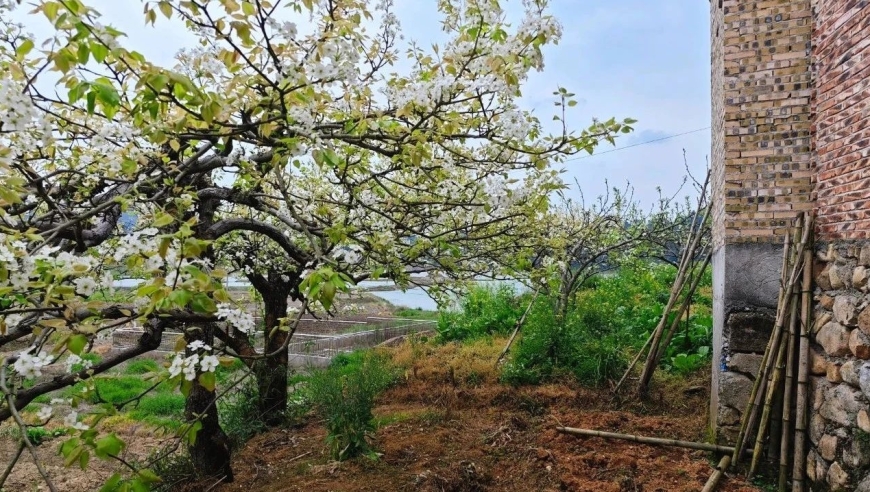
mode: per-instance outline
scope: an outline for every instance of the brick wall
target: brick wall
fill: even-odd
[[[711,112],[712,117],[711,126],[712,157],[711,161],[712,173],[711,180],[713,199],[713,208],[712,212],[714,249],[719,249],[725,242],[725,203],[724,198],[725,162],[725,149],[724,119],[725,109],[724,100],[725,84],[724,61],[724,20],[723,9],[718,6],[718,0],[710,1],[711,11],[711,90],[712,103]]]
[[[816,14],[813,37],[813,59],[816,66],[816,93],[813,100],[815,141],[817,153],[817,213],[820,238],[826,240],[870,238],[870,8],[867,1],[847,0],[818,0],[814,2]]]
[[[800,211],[811,208],[813,174],[811,169],[810,124],[811,69],[809,59],[812,18],[810,0],[791,1],[773,0],[752,2],[737,0],[725,0],[721,5],[724,62],[721,68],[722,95],[718,100],[724,100],[724,140],[724,151],[717,153],[716,127],[718,88],[714,88],[714,173],[724,173],[724,185],[718,188],[724,195],[724,217],[719,221],[720,235],[726,242],[780,242],[790,222]],[[713,59],[713,82],[719,83],[718,60]],[[714,0],[710,4],[714,11],[720,8]],[[718,49],[714,40],[713,53]]]

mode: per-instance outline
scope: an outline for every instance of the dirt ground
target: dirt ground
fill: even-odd
[[[405,370],[404,380],[381,396],[374,415],[381,424],[373,437],[374,448],[382,455],[375,461],[363,457],[341,463],[328,459],[324,426],[313,415],[302,427],[277,429],[255,437],[237,452],[234,461],[235,483],[217,486],[213,483],[190,485],[184,491],[417,491],[421,492],[536,491],[654,492],[700,490],[712,471],[710,454],[698,451],[650,446],[638,443],[561,435],[553,429],[558,425],[688,440],[705,440],[709,382],[704,371],[697,377],[659,380],[649,400],[642,405],[631,400],[614,401],[608,389],[585,389],[572,382],[517,389],[497,382],[492,362],[504,343],[497,339],[488,347],[430,346],[424,354],[406,344],[388,350]],[[65,467],[57,451],[62,438],[55,438],[39,446],[40,456],[61,491],[74,492],[96,490],[120,465],[92,459],[87,471]],[[142,460],[172,439],[156,436],[147,426],[127,422],[110,427],[129,444],[124,457],[128,462]],[[45,490],[30,457],[24,455],[7,481],[5,491]],[[0,464],[5,465],[16,449],[12,435],[0,429]],[[718,490],[732,492],[761,490],[730,474]]]
[[[553,427],[560,425],[690,440],[704,440],[708,384],[703,377],[674,382],[658,390],[646,406],[612,401],[607,390],[586,390],[563,384],[517,389],[489,382],[476,386],[450,383],[447,372],[439,383],[432,374],[413,378],[384,394],[375,412],[378,419],[389,422],[377,431],[373,444],[382,455],[377,462],[364,458],[338,464],[329,460],[324,447],[326,432],[319,422],[311,422],[300,429],[281,429],[254,438],[238,453],[235,466],[236,482],[218,487],[218,491],[410,491],[433,492],[523,491],[579,491],[612,492],[699,491],[711,473],[710,455],[699,451],[649,446],[630,442],[569,436],[557,433]],[[718,489],[731,492],[761,490],[731,476]]]

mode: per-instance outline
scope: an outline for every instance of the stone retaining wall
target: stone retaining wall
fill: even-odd
[[[809,424],[809,437],[812,444],[807,463],[807,474],[815,490],[853,490],[870,492],[870,378],[870,286],[867,281],[870,268],[870,243],[840,242],[835,244],[826,244],[818,246],[814,267],[816,303],[812,327],[813,341],[811,353],[811,420]]]

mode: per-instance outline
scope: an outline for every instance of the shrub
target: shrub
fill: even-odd
[[[618,338],[611,334],[603,335],[587,328],[582,317],[574,309],[562,323],[557,322],[555,311],[555,302],[550,299],[541,299],[535,303],[523,328],[523,335],[516,347],[512,359],[505,366],[502,376],[503,380],[512,384],[533,384],[566,375],[572,375],[582,384],[597,385],[617,375],[626,365]]]
[[[357,352],[352,354],[337,356],[327,369],[312,374],[307,383],[307,395],[315,411],[325,420],[328,433],[327,440],[332,458],[342,460],[361,455],[374,456],[368,441],[369,434],[374,430],[372,411],[377,395],[390,386],[396,379],[395,371],[385,357],[372,353]]]
[[[218,401],[219,415],[221,425],[231,442],[234,449],[238,448],[253,436],[266,430],[267,427],[263,420],[258,407],[258,391],[255,379],[249,378],[241,384],[234,393]]]
[[[442,312],[439,318],[437,328],[440,337],[443,341],[460,340],[469,340],[487,336],[509,333],[521,316],[525,306],[516,296],[513,288],[508,285],[501,284],[495,287],[483,286],[473,287],[463,299],[459,310]]]
[[[620,377],[629,356],[639,350],[661,318],[675,275],[675,267],[639,261],[628,261],[616,273],[595,277],[577,294],[564,320],[557,322],[554,310],[555,302],[549,299],[538,299],[522,330],[523,336],[515,346],[512,359],[504,368],[501,379],[513,384],[533,384],[569,373],[585,384],[595,385]],[[691,372],[708,363],[712,339],[712,320],[710,313],[709,287],[711,278],[708,270],[701,283],[702,288],[695,294],[688,323],[677,331],[662,362],[663,369],[680,374]]]

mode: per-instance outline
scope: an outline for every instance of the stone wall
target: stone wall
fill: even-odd
[[[814,320],[812,327],[814,339],[811,354],[811,396],[812,406],[809,435],[812,446],[808,458],[807,473],[816,490],[855,490],[870,491],[870,404],[870,292],[867,273],[870,268],[870,243],[842,242],[819,245],[814,267],[816,280]]]
[[[866,1],[848,0],[814,0],[812,60],[815,66],[812,102],[814,151],[816,178],[817,256],[815,266],[816,307],[814,317],[813,398],[809,436],[813,446],[808,458],[808,477],[815,482],[815,490],[870,490],[870,329],[870,297],[867,279],[870,266],[870,169],[870,26],[870,7]]]

